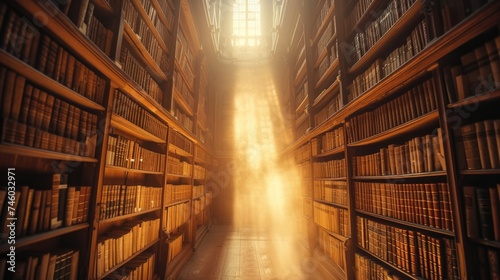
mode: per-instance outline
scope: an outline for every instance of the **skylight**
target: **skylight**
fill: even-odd
[[[261,13],[260,0],[235,0],[233,8],[233,46],[238,47],[250,47],[259,46],[261,43]]]

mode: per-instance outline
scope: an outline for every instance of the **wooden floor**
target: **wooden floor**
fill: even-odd
[[[200,246],[195,252],[182,270],[178,279],[189,280],[225,279],[230,280],[240,280],[277,279],[297,280],[302,279],[321,280],[314,268],[310,266],[310,259],[304,256],[304,252],[290,240],[272,236],[264,228],[246,227],[238,227],[222,225],[213,225]],[[298,257],[290,257],[294,254]]]

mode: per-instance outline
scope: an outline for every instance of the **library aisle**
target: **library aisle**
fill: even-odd
[[[279,151],[283,149],[280,142],[285,136],[282,116],[278,115],[280,111],[272,72],[269,65],[264,64],[255,66],[235,67],[233,73],[235,87],[233,91],[234,112],[233,133],[234,154],[231,162],[234,184],[234,227],[216,226],[206,237],[200,248],[188,263],[181,274],[181,279],[206,279],[211,276],[215,279],[309,279],[307,273],[315,270],[309,268],[309,260],[296,244],[295,240],[297,231],[293,213],[294,203],[292,191],[298,188],[292,185],[297,183],[296,173],[293,168],[280,160]]]
[[[307,257],[298,263],[283,263],[284,256],[278,253],[286,240],[275,239],[270,236],[266,228],[260,227],[238,227],[226,225],[214,225],[208,234],[207,234],[203,243],[186,264],[179,276],[178,280],[201,280],[218,279],[231,280],[248,279],[246,280],[267,279],[305,280],[307,279],[322,280],[321,276],[317,274],[315,269],[310,269]],[[294,248],[297,253],[298,248]]]

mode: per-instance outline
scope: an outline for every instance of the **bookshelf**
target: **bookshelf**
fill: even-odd
[[[18,186],[14,196],[19,201],[17,217],[24,225],[18,229],[15,254],[19,257],[16,278],[29,277],[41,269],[50,279],[67,276],[76,279],[103,279],[117,274],[149,279],[175,277],[193,250],[196,226],[209,225],[211,194],[192,197],[195,187],[206,183],[201,171],[209,172],[211,166],[208,160],[213,144],[211,108],[213,101],[209,87],[208,64],[198,62],[200,45],[189,2],[183,0],[94,0],[58,2],[46,1],[26,1],[0,4],[0,99],[2,103],[0,162],[2,168],[14,168]],[[171,91],[177,74],[183,79],[192,98],[188,99]],[[0,188],[0,199],[2,203],[0,219],[4,226],[7,221],[7,189]],[[173,186],[189,194],[174,201],[167,201],[167,194]],[[199,221],[194,217],[194,201],[203,201],[204,208]],[[11,249],[7,242],[8,232],[2,231],[0,250],[6,253]],[[186,36],[184,44],[190,53],[181,53],[175,43],[178,36]],[[196,126],[189,127],[185,120],[175,113],[175,108],[179,108]],[[169,216],[170,210],[175,208],[184,215],[183,219]],[[178,163],[171,165],[170,157],[183,161],[181,173]],[[200,146],[207,155],[195,154],[194,145]],[[203,73],[204,79],[198,79],[196,73]],[[0,258],[0,264],[6,264],[6,258]],[[176,57],[184,57],[179,65]]]
[[[498,179],[498,138],[495,133],[498,101],[498,26],[494,16],[500,8],[498,1],[462,1],[457,7],[453,1],[434,2],[361,0],[345,1],[314,1],[304,7],[299,20],[293,7],[285,10],[285,18],[291,18],[295,28],[287,31],[285,42],[298,42],[296,30],[304,29],[306,35],[304,55],[291,45],[287,52],[288,83],[290,106],[300,113],[305,109],[310,115],[311,125],[304,130],[295,123],[290,126],[296,138],[283,152],[294,156],[303,177],[312,180],[313,216],[320,228],[328,227],[316,233],[320,238],[309,242],[309,246],[316,247],[332,257],[332,264],[346,264],[344,274],[339,274],[334,265],[322,265],[326,275],[349,279],[376,279],[381,276],[388,279],[467,279],[479,275],[484,279],[498,276]],[[337,214],[344,208],[350,227],[350,234],[321,216],[325,213]],[[306,102],[303,96],[296,97],[299,83],[309,83]],[[299,72],[303,56],[306,60],[307,77]],[[332,245],[344,255],[331,255]],[[349,240],[341,251],[337,242],[343,240]],[[328,237],[336,241],[326,247]],[[308,157],[306,152],[308,145],[312,154]],[[337,132],[341,127],[344,137]],[[341,163],[346,158],[344,170]],[[312,166],[306,166],[310,158]]]

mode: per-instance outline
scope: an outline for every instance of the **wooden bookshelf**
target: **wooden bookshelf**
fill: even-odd
[[[138,36],[134,32],[128,23],[124,22],[124,30],[125,38],[129,44],[129,45],[134,46],[137,51],[141,56],[148,66],[155,74],[158,79],[167,80],[167,76],[160,68],[155,60],[151,56],[149,52],[139,40]]]
[[[34,148],[18,145],[7,143],[3,143],[5,144],[0,144],[0,151],[7,154],[24,156],[40,158],[56,160],[83,162],[96,163],[98,160],[95,158],[84,157],[75,155],[56,152]]]
[[[499,183],[495,176],[499,174],[498,166],[488,168],[488,160],[496,164],[494,151],[483,148],[493,144],[491,137],[482,139],[476,131],[483,168],[466,169],[461,127],[468,125],[493,125],[487,120],[496,120],[500,117],[494,108],[499,99],[498,86],[483,81],[481,89],[460,88],[460,77],[474,83],[479,75],[492,81],[492,72],[485,67],[481,73],[467,75],[470,70],[464,65],[474,65],[480,61],[476,53],[487,45],[491,49],[492,43],[499,34],[494,15],[500,10],[500,3],[496,1],[470,7],[460,6],[462,14],[448,7],[453,2],[445,1],[436,6],[417,1],[397,2],[405,6],[406,11],[397,15],[382,23],[381,14],[395,8],[393,1],[363,0],[347,2],[331,0],[327,17],[335,17],[337,25],[330,40],[323,38],[326,48],[316,50],[320,38],[325,30],[325,20],[319,24],[318,15],[325,2],[318,0],[308,6],[299,18],[294,18],[295,31],[291,30],[287,35],[290,42],[298,42],[297,26],[303,24],[306,30],[312,30],[312,36],[305,48],[305,63],[294,60],[298,51],[291,46],[290,60],[287,66],[289,73],[290,100],[294,100],[299,82],[296,80],[298,65],[309,64],[308,72],[325,66],[334,40],[351,44],[339,46],[339,55],[335,67],[341,74],[335,79],[331,68],[318,77],[307,74],[304,81],[314,86],[309,88],[309,110],[313,116],[334,98],[337,91],[342,96],[340,109],[304,133],[297,126],[291,127],[298,137],[282,151],[284,155],[298,155],[306,144],[313,143],[312,162],[346,159],[346,177],[348,206],[352,235],[353,253],[345,260],[350,264],[358,256],[368,257],[370,263],[378,265],[390,275],[400,276],[405,279],[424,279],[420,268],[413,274],[358,245],[359,230],[356,217],[414,232],[425,232],[426,238],[443,238],[450,243],[446,256],[448,263],[446,272],[424,271],[429,274],[450,273],[457,279],[469,279],[484,263],[478,263],[476,248],[498,252],[498,241],[466,236],[467,222],[463,187],[478,189],[485,184],[494,194]],[[360,198],[378,201],[375,196],[380,194],[378,189],[362,197],[355,196],[361,193],[360,184],[445,184],[448,189],[442,203],[445,211],[451,211],[451,225],[448,215],[441,223],[442,229],[427,223],[414,217],[398,219],[380,209],[381,205],[362,205],[363,210],[373,206],[373,213],[356,208]],[[441,137],[431,150],[436,170],[427,160],[429,171],[398,175],[362,176],[351,161],[357,157],[368,162],[385,157],[382,150],[390,145],[416,145],[422,136]],[[401,63],[387,71],[381,66],[381,78],[374,75],[379,58],[391,57],[405,39],[414,41],[413,33],[424,20],[429,37],[419,52],[408,54]],[[323,152],[322,142],[326,134],[341,125],[345,128],[345,143]],[[360,58],[349,61],[355,51],[355,37],[370,40],[362,43]],[[339,205],[317,198],[312,201],[341,208]],[[426,97],[421,101],[416,97],[417,92],[431,95],[435,100]],[[302,168],[309,159],[303,156],[296,161]],[[483,61],[486,66],[497,67],[497,60]],[[410,110],[410,103],[418,104],[419,113]],[[382,124],[372,122],[374,117],[390,121]],[[357,37],[359,32],[379,32],[372,38],[370,33]],[[409,160],[411,151],[397,156]],[[335,275],[334,269],[326,269],[326,275]],[[352,270],[345,279],[356,279]],[[374,172],[371,168],[361,169],[367,174]],[[328,179],[312,176],[315,181]],[[445,255],[441,254],[437,257],[445,261]],[[449,22],[446,16],[457,17]],[[359,95],[350,95],[353,88]],[[404,162],[404,171],[411,166]],[[419,44],[423,43],[425,38],[419,37]],[[450,210],[445,206],[449,198]],[[338,167],[329,167],[332,172]],[[312,180],[305,175],[303,180]],[[382,273],[380,269],[371,272]]]
[[[137,0],[130,0],[133,4],[143,20],[147,25],[149,29],[156,38],[160,46],[165,52],[169,53],[169,50],[161,36],[155,27],[141,3]]]
[[[18,73],[23,76],[28,77],[30,82],[40,86],[61,97],[76,103],[88,109],[95,110],[104,111],[104,107],[101,105],[96,103],[77,93],[40,72],[24,62],[2,50],[0,50],[0,60],[4,64]]]
[[[191,176],[171,176],[167,166],[167,155],[171,153],[186,160],[193,167],[193,153],[186,144],[181,148],[172,144],[167,136],[174,130],[193,146],[197,143],[210,153],[213,146],[200,143],[207,141],[188,129],[170,112],[175,93],[168,90],[173,78],[173,73],[164,69],[175,69],[175,36],[182,27],[190,41],[196,43],[192,48],[194,59],[199,55],[201,45],[190,4],[183,0],[150,1],[126,0],[111,4],[106,0],[73,1],[66,7],[59,3],[43,0],[6,3],[0,4],[14,20],[25,18],[27,23],[35,19],[34,15],[43,10],[51,14],[44,25],[30,23],[39,36],[40,50],[43,39],[49,41],[47,63],[53,63],[54,69],[65,68],[63,57],[64,52],[75,61],[75,70],[68,68],[68,73],[73,80],[85,80],[89,72],[99,78],[97,88],[103,91],[102,96],[96,97],[100,92],[93,88],[83,89],[87,84],[68,81],[67,77],[60,77],[49,71],[39,70],[41,61],[39,50],[31,50],[33,57],[18,58],[18,54],[9,47],[0,50],[2,68],[17,79],[25,78],[26,82],[54,98],[69,103],[71,131],[58,133],[13,119],[5,121],[9,125],[27,125],[29,129],[34,128],[63,143],[63,152],[14,144],[9,139],[0,144],[0,166],[11,166],[10,160],[15,158],[15,168],[24,173],[34,173],[34,179],[49,173],[70,173],[70,187],[80,190],[80,185],[74,185],[73,181],[90,187],[90,203],[84,212],[88,221],[43,232],[37,228],[36,233],[19,237],[15,245],[20,254],[36,250],[42,245],[44,249],[55,250],[66,245],[79,252],[77,279],[104,278],[110,275],[145,251],[152,251],[156,256],[154,274],[161,278],[166,276],[162,266],[162,245],[167,238],[160,232],[164,226],[162,216],[167,207],[186,202],[192,207],[192,199],[163,205],[162,199],[159,207],[109,218],[101,219],[101,203],[109,194],[102,193],[111,186],[149,186],[164,195],[164,183],[172,180],[177,184],[185,184],[193,187],[193,182],[202,183],[204,179]],[[160,231],[153,233],[154,241],[108,270],[103,275],[97,276],[97,250],[98,240],[114,227],[133,220],[152,216],[159,217]],[[158,160],[154,169],[142,170],[113,165],[108,162],[114,149],[112,139],[119,135],[134,143],[134,148],[152,153]],[[120,56],[124,47],[146,73],[158,86],[158,93],[147,90],[125,67],[128,62],[120,63]],[[130,4],[138,17],[157,45],[150,44],[136,34],[122,9],[125,3]],[[95,156],[90,157],[82,156],[87,150],[69,151],[70,147],[88,149],[84,140],[91,135],[96,139]],[[98,40],[92,37],[90,20],[95,21],[96,27],[108,33]],[[192,116],[196,115],[199,100],[195,99],[188,113]],[[187,228],[197,221],[190,215],[185,224],[179,228]],[[200,121],[204,131],[212,130],[213,123]],[[50,120],[52,107],[38,116]],[[194,60],[190,68],[195,74],[200,66]],[[128,99],[118,107],[114,102],[124,96]],[[191,243],[185,243],[184,253],[192,250]],[[178,271],[190,254],[183,253],[186,259],[178,262]],[[211,92],[206,90],[204,100],[212,100]],[[5,37],[7,26],[2,24],[0,34]],[[48,192],[43,201],[46,209],[50,199]],[[197,88],[190,88],[192,96],[198,98]],[[89,115],[88,125],[83,117],[80,112]],[[2,126],[2,140],[10,131],[6,132]],[[79,239],[78,244],[71,244],[70,239]],[[7,252],[8,248],[3,244],[0,249]],[[101,38],[106,44],[106,51],[101,43]],[[212,118],[204,112],[206,120]],[[210,66],[206,66],[206,72],[210,72]],[[208,172],[211,165],[204,166]],[[83,20],[82,26],[76,26]],[[156,45],[160,51],[155,52]],[[210,80],[206,78],[207,87]]]
[[[127,259],[117,264],[108,270],[102,275],[99,277],[97,278],[99,279],[103,279],[114,272],[115,271],[122,266],[139,255],[144,252],[157,243],[158,243],[159,239],[157,239],[136,252]]]
[[[339,60],[337,59],[331,63],[329,67],[326,72],[322,75],[318,81],[315,86],[316,89],[320,88],[323,83],[331,76],[334,71],[338,66]]]
[[[111,125],[118,129],[127,133],[139,139],[150,141],[157,143],[166,143],[166,139],[162,139],[139,127],[131,122],[120,116],[116,114],[112,114]]]
[[[335,5],[333,4],[331,4],[329,9],[327,15],[325,16],[321,25],[316,32],[313,40],[312,41],[312,45],[316,45],[318,43],[319,39],[324,31],[327,25],[331,23],[329,22],[332,18],[334,9],[335,9]],[[316,11],[316,14],[320,13],[318,12],[320,11]]]
[[[405,15],[402,15],[398,21],[391,27],[389,31],[382,36],[380,40],[377,41],[375,45],[364,54],[349,70],[352,73],[357,73],[361,68],[366,67],[366,64],[372,61],[376,58],[380,56],[382,52],[386,51],[386,46],[392,42],[406,30],[410,25],[414,24],[417,19],[421,16],[421,12],[423,8],[423,5],[421,1],[416,1],[408,11],[406,11]],[[376,0],[372,2],[383,2]]]
[[[83,223],[75,225],[72,226],[64,227],[46,232],[36,234],[21,238],[16,240],[16,249],[21,249],[50,239],[58,238],[64,235],[78,231],[84,230],[89,228],[89,223]],[[5,252],[5,253],[9,252],[11,245],[5,243],[0,246],[0,252]]]

